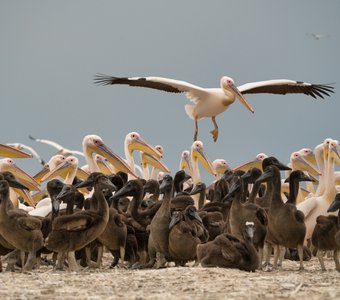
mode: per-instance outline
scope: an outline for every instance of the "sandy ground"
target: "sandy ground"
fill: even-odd
[[[265,299],[340,299],[340,272],[335,271],[332,259],[326,258],[326,272],[321,272],[318,260],[314,258],[305,264],[306,271],[301,272],[297,271],[299,263],[285,260],[283,269],[270,272],[260,271],[253,273],[230,269],[193,267],[169,267],[165,269],[156,270],[152,269],[148,270],[108,269],[104,267],[99,270],[94,270],[85,269],[77,273],[72,273],[65,271],[56,271],[50,266],[43,266],[39,269],[26,274],[18,272],[13,273],[9,272],[0,273],[0,299],[135,299]],[[104,264],[108,266],[111,259],[107,253]]]

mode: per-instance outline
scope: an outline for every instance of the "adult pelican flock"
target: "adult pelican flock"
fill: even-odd
[[[167,78],[157,77],[114,77],[101,74],[97,74],[94,80],[96,84],[103,85],[110,85],[121,84],[133,86],[151,88],[173,93],[186,93],[186,97],[192,101],[195,105],[185,105],[185,110],[188,116],[195,121],[194,141],[197,141],[198,129],[198,120],[207,117],[211,117],[214,127],[211,133],[216,143],[218,136],[218,128],[215,117],[223,112],[238,98],[243,105],[250,111],[254,113],[253,109],[244,97],[244,94],[258,93],[287,94],[291,93],[296,94],[305,94],[315,98],[319,97],[323,98],[325,94],[330,97],[329,93],[334,93],[332,86],[323,84],[314,84],[298,81],[283,79],[271,80],[249,83],[237,87],[231,77],[223,76],[220,81],[220,88],[204,88],[182,81]]]

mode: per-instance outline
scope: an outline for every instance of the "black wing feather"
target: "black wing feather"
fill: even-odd
[[[138,87],[143,87],[160,90],[173,93],[181,93],[184,92],[170,85],[168,85],[164,83],[152,81],[147,79],[143,77],[137,78],[131,79],[133,78],[123,77],[115,77],[102,74],[96,74],[94,80],[95,84],[102,85],[106,86],[107,85],[121,84],[126,85]]]
[[[248,89],[242,92],[242,94],[265,93],[280,94],[284,95],[293,93],[292,94],[296,93],[297,94],[301,93],[311,96],[315,98],[319,97],[324,98],[324,95],[329,96],[329,93],[334,93],[334,87],[330,85],[317,84],[305,85],[304,82],[298,82],[297,80],[296,85],[287,84],[283,85],[263,86],[255,87],[251,89]]]

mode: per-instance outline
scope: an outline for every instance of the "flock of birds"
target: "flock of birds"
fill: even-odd
[[[174,262],[176,266],[182,266],[192,261],[204,267],[221,267],[252,271],[259,269],[271,270],[280,266],[284,258],[300,261],[300,271],[313,254],[318,257],[322,270],[326,270],[323,259],[326,251],[333,251],[336,270],[340,271],[338,255],[340,248],[340,189],[340,172],[335,171],[335,165],[340,163],[340,146],[337,140],[327,138],[313,149],[304,148],[291,154],[289,164],[285,165],[274,157],[261,153],[252,160],[233,168],[223,159],[209,160],[201,141],[194,141],[190,150],[182,151],[178,171],[173,174],[162,160],[164,148],[160,145],[154,147],[141,138],[137,132],[129,132],[124,140],[125,158],[120,157],[111,150],[98,135],[86,135],[83,140],[83,151],[72,151],[50,141],[32,138],[38,142],[47,143],[57,148],[58,152],[45,163],[33,149],[21,144],[0,144],[0,155],[6,157],[0,160],[0,254],[7,263],[6,270],[14,271],[20,265],[25,272],[39,267],[43,258],[52,263],[55,268],[76,271],[81,267],[101,268],[104,249],[113,256],[111,267],[148,268],[163,268]],[[44,166],[35,176],[30,176],[14,162],[13,158],[34,157]],[[215,178],[207,185],[201,180],[200,165]],[[140,152],[140,162],[142,167],[138,170],[133,153]],[[87,164],[80,167],[77,155],[85,156]],[[285,175],[281,177],[280,171],[285,171]],[[30,150],[32,155],[22,150]]]
[[[308,95],[314,98],[328,96],[334,91],[331,85],[315,84],[283,79],[249,83],[237,87],[231,77],[221,77],[220,88],[207,89],[182,81],[159,77],[115,77],[99,74],[95,78],[95,83],[102,85],[122,84],[156,89],[174,93],[184,93],[194,104],[185,106],[186,114],[195,121],[194,141],[190,150],[182,151],[178,171],[172,173],[162,160],[164,150],[161,145],[153,146],[148,143],[136,132],[131,132],[126,135],[124,143],[125,159],[112,151],[98,135],[88,135],[83,138],[83,151],[68,150],[55,142],[29,137],[37,142],[46,143],[57,148],[58,152],[45,163],[34,149],[19,143],[13,144],[0,144],[0,155],[6,157],[0,160],[0,253],[7,262],[6,270],[14,271],[20,265],[25,272],[39,267],[42,257],[51,257],[54,268],[76,271],[81,267],[101,268],[104,249],[113,255],[112,267],[151,268],[167,267],[171,261],[178,267],[192,261],[204,267],[214,266],[252,271],[263,268],[270,270],[281,265],[284,257],[300,261],[300,270],[304,269],[304,261],[311,258],[312,253],[318,257],[322,269],[325,270],[323,259],[325,251],[333,251],[336,270],[340,271],[338,252],[340,248],[340,194],[336,194],[340,186],[340,173],[335,171],[335,164],[340,164],[340,146],[337,140],[327,138],[313,149],[304,148],[291,154],[289,166],[284,164],[274,157],[261,153],[252,160],[232,169],[224,159],[209,160],[202,142],[198,140],[198,120],[210,116],[215,127],[211,132],[215,143],[219,132],[215,117],[224,112],[237,98],[250,111],[255,112],[243,95],[253,93],[271,93],[276,94],[299,93]],[[13,158],[25,158],[34,156],[43,166],[42,170],[33,176],[29,175],[14,162]],[[200,174],[200,165],[215,177],[213,182],[207,184],[202,181]],[[140,152],[140,168],[134,161],[134,152]],[[78,155],[83,156],[88,163],[84,166],[79,166]],[[281,179],[281,171],[285,171],[285,179]],[[269,262],[274,253],[273,264]],[[299,186],[304,180],[305,186]]]

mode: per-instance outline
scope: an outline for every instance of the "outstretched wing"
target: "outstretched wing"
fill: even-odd
[[[77,155],[85,157],[84,153],[80,151],[76,150],[69,150],[73,155]]]
[[[207,90],[198,86],[191,84],[187,82],[168,78],[158,77],[115,77],[102,74],[96,74],[94,80],[95,84],[102,85],[113,85],[118,84],[155,89],[173,93],[186,93],[187,98],[195,102],[205,99],[207,95]]]
[[[283,94],[281,95],[290,94],[305,94],[317,99],[317,97],[324,98],[325,95],[330,97],[330,93],[334,93],[334,87],[328,84],[313,84],[300,81],[296,81],[284,79],[279,79],[277,80],[272,80],[264,81],[249,83],[239,86],[238,88],[242,94],[262,93]]]
[[[57,150],[61,150],[65,148],[63,147],[59,144],[55,142],[49,140],[41,139],[34,138],[33,136],[29,135],[29,138],[37,142],[39,142],[44,143],[56,148]]]

